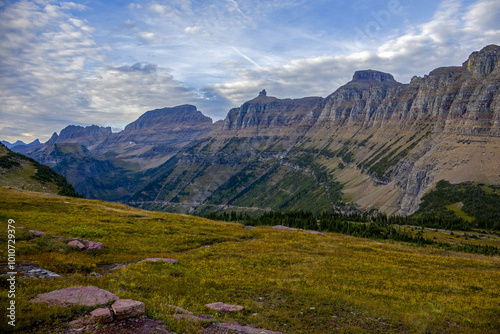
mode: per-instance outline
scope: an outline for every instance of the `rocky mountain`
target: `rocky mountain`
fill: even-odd
[[[22,141],[18,140],[14,143],[12,144],[7,141],[1,141],[2,144],[9,149],[13,149],[20,150],[26,149],[27,150],[32,149],[35,147],[41,146],[39,139],[37,139],[32,142],[28,144],[27,144]]]
[[[218,210],[284,210],[301,209],[317,211],[334,207],[347,211],[354,207],[368,210],[377,209],[389,214],[411,214],[418,209],[421,197],[443,179],[454,183],[471,182],[500,185],[500,59],[500,46],[490,45],[472,54],[462,66],[439,68],[422,77],[414,77],[409,84],[398,83],[390,74],[372,70],[356,71],[352,80],[325,98],[280,99],[268,96],[265,90],[238,108],[231,109],[224,120],[214,124],[193,106],[182,106],[149,111],[119,133],[93,129],[103,136],[90,143],[85,129],[70,129],[75,135],[61,133],[54,143],[50,141],[30,154],[38,160],[53,159],[51,163],[74,182],[73,174],[79,169],[78,182],[90,184],[98,179],[101,183],[93,193],[90,187],[84,192],[98,198],[127,200],[130,204],[146,208],[182,212],[202,212]],[[85,169],[80,162],[84,155],[100,167]],[[79,147],[64,147],[68,142]],[[67,163],[77,155],[72,165]]]
[[[70,196],[77,197],[78,195],[62,175],[58,174],[47,166],[39,164],[38,162],[21,154],[10,151],[6,146],[0,143],[0,186],[5,186],[12,187],[17,189]]]
[[[172,156],[178,153],[183,147],[204,136],[208,135],[214,127],[211,118],[205,116],[193,106],[185,105],[172,108],[166,108],[149,111],[130,124],[122,132],[112,133],[111,127],[101,127],[94,125],[85,127],[72,125],[66,127],[58,134],[54,133],[48,142],[42,145],[20,147],[16,145],[15,150],[26,154],[43,164],[50,166],[56,171],[64,175],[75,188],[79,192],[90,198],[118,201],[126,200],[155,174],[157,168]]]
[[[60,134],[54,133],[50,139],[44,144],[49,145],[60,143],[77,143],[85,146],[90,149],[96,145],[102,142],[113,134],[110,127],[106,127],[106,128],[95,125],[85,127],[72,125],[69,125],[60,132]]]
[[[345,202],[355,203],[363,209],[375,208],[390,214],[411,214],[418,209],[420,198],[442,179],[457,183],[470,181],[500,184],[499,136],[500,124],[500,68],[499,63],[500,47],[491,45],[474,54],[460,67],[438,68],[422,78],[414,77],[408,85],[399,83],[389,74],[371,70],[355,72],[352,80],[326,98],[309,98],[297,100],[281,100],[267,96],[264,91],[256,98],[229,112],[221,129],[213,133],[210,138],[183,151],[168,161],[169,171],[130,198],[131,204],[158,209],[168,209],[181,212],[247,208],[280,210],[305,209],[318,211],[336,206],[345,207]]]

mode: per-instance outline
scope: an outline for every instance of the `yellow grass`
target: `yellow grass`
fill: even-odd
[[[211,315],[222,321],[232,320],[262,328],[289,333],[327,333],[336,331],[346,333],[496,333],[500,325],[500,258],[458,253],[399,244],[384,243],[334,234],[314,235],[301,232],[279,231],[266,226],[247,231],[239,224],[216,222],[194,217],[138,210],[118,204],[21,192],[0,188],[0,216],[4,227],[1,247],[6,248],[6,219],[16,219],[16,224],[62,237],[73,237],[72,233],[94,235],[90,240],[103,242],[106,249],[95,254],[83,253],[69,249],[61,249],[55,238],[46,237],[45,245],[20,233],[18,261],[27,261],[65,275],[51,280],[18,279],[17,309],[19,330],[60,328],[60,323],[89,312],[88,309],[75,308],[68,310],[31,304],[26,302],[37,294],[75,285],[94,285],[117,294],[121,297],[144,301],[148,315],[167,322],[168,326],[178,332],[198,332],[199,326],[173,320],[171,316],[175,311],[167,305],[177,305],[199,314]],[[245,310],[235,314],[217,314],[208,310],[204,305],[214,302],[244,305]],[[166,257],[181,260],[175,265],[164,263],[136,263],[147,257]],[[130,266],[108,273],[106,265],[125,262]],[[7,301],[5,290],[1,292],[0,300],[3,306]],[[88,276],[93,271],[105,274],[101,277]],[[7,326],[3,320],[0,329]]]

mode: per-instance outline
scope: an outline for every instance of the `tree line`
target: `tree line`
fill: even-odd
[[[239,213],[233,212],[215,212],[204,214],[203,217],[214,220],[236,222],[251,226],[269,226],[280,225],[307,230],[339,233],[351,236],[381,240],[389,240],[412,243],[421,246],[430,246],[448,250],[488,255],[500,255],[500,249],[494,246],[471,244],[452,244],[424,237],[423,226],[445,228],[449,226],[456,228],[463,226],[457,223],[443,221],[439,218],[433,221],[430,216],[424,219],[418,218],[393,216],[389,217],[383,214],[375,214],[354,212],[348,213],[322,211],[319,215],[306,211],[300,210],[288,212],[265,212],[257,216],[252,216],[244,211]],[[422,228],[415,228],[407,225],[418,226]]]

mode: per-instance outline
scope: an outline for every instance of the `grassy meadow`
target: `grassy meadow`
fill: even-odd
[[[6,267],[7,221],[14,218],[17,226],[27,227],[16,231],[16,264],[32,264],[58,273],[63,277],[48,279],[17,279],[16,304],[16,330],[22,333],[55,332],[63,328],[63,323],[89,313],[91,309],[78,307],[66,309],[28,303],[38,294],[76,285],[93,285],[117,294],[121,298],[130,298],[144,302],[148,316],[165,321],[169,328],[179,333],[199,333],[204,324],[194,324],[172,318],[176,311],[168,305],[178,305],[197,314],[210,315],[221,321],[233,320],[261,328],[289,333],[497,333],[500,326],[500,257],[460,253],[406,244],[357,238],[331,233],[320,235],[261,227],[249,230],[240,224],[216,222],[196,217],[139,210],[120,204],[28,192],[2,187],[0,191],[1,243],[0,268]],[[69,238],[78,237],[88,240],[104,242],[105,250],[93,253],[79,252],[55,237]],[[239,313],[218,314],[207,309],[204,305],[214,302],[243,305],[245,309]],[[0,297],[2,308],[0,332],[9,330],[3,305],[7,305],[7,285],[2,278]],[[166,257],[180,260],[178,264],[137,262],[148,257]],[[46,232],[45,236],[34,238],[28,234],[27,229]],[[123,269],[109,270],[117,264],[125,264]]]

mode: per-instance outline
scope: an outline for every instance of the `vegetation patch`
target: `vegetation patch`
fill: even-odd
[[[482,184],[474,184],[469,182],[458,184],[453,184],[444,180],[440,180],[437,184],[435,189],[422,197],[422,202],[419,209],[414,215],[415,217],[431,219],[454,220],[458,219],[466,223],[469,228],[479,228],[496,230],[500,230],[500,196],[496,191],[496,187]],[[463,203],[462,207],[458,210],[457,203]]]

